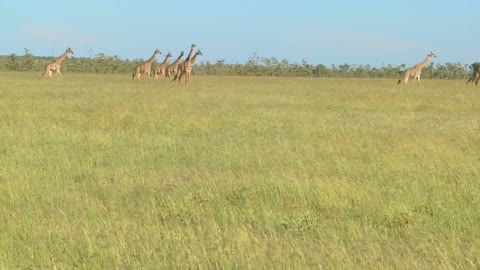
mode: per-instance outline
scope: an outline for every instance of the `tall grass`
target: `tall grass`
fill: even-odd
[[[377,80],[237,77],[194,77],[188,86],[162,81],[132,81],[130,75],[108,75],[64,74],[60,81],[42,79],[38,73],[0,73],[0,268],[181,268],[299,268],[474,269],[480,266],[480,168],[480,91],[459,81],[422,81],[422,85],[397,86],[395,80]]]

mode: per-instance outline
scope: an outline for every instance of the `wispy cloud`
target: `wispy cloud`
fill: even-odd
[[[310,56],[315,55],[320,57],[322,62],[324,61],[328,62],[369,63],[377,64],[398,62],[398,58],[405,62],[412,61],[432,49],[427,45],[417,41],[391,36],[367,32],[361,32],[339,29],[305,28],[300,31],[289,34],[289,38],[285,45],[288,49]]]
[[[13,38],[24,43],[37,45],[52,44],[58,44],[58,46],[70,46],[92,47],[101,42],[103,38],[95,35],[80,32],[66,25],[48,24],[28,24],[19,28],[19,29]]]
[[[365,32],[358,32],[345,30],[331,29],[309,29],[293,34],[297,38],[291,39],[290,46],[302,47],[317,46],[321,46],[332,50],[339,51],[343,50],[356,53],[361,52],[394,52],[420,50],[425,49],[425,45],[418,42],[388,36]]]

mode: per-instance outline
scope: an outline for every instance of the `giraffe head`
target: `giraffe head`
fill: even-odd
[[[66,50],[67,53],[75,54],[74,53],[69,46]]]
[[[181,51],[180,56],[181,58],[184,54],[184,51]]]
[[[172,57],[171,53],[169,51],[168,54],[167,53],[166,57]]]
[[[196,44],[192,43],[191,47],[192,51],[196,46]]]
[[[160,50],[157,48],[154,52],[154,54],[162,54]]]
[[[204,54],[200,51],[202,50],[198,50],[196,53],[196,55],[202,55]]]
[[[431,51],[428,55],[429,57],[433,57],[436,58],[436,55],[432,52]]]

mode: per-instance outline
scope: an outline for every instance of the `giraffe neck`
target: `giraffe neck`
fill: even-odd
[[[65,51],[61,56],[57,57],[54,61],[58,63],[62,62],[67,56],[68,55],[68,51]]]
[[[198,55],[198,53],[196,53],[192,58],[190,61],[191,66],[195,61]]]
[[[167,61],[170,56],[167,55],[164,60],[161,64],[166,64]]]
[[[181,57],[184,55],[182,54],[171,64],[174,65],[175,65],[179,63],[181,59]]]
[[[148,63],[153,63],[153,61],[155,61],[156,56],[157,52],[154,52],[152,56],[145,62]]]
[[[415,65],[416,68],[419,69],[423,68],[428,62],[431,57],[429,54],[423,61]]]
[[[194,47],[192,47],[190,52],[185,61],[185,62],[190,61],[192,54],[194,50]]]

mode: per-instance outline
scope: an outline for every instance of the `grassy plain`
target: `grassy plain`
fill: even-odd
[[[64,74],[60,81],[43,80],[37,73],[0,73],[0,256],[0,268],[47,268],[70,269],[146,268],[181,269],[230,268],[421,269],[478,269],[480,262],[480,103],[480,88],[465,85],[463,81],[422,81],[422,85],[396,86],[396,80],[238,77],[193,77],[191,86],[179,85],[164,81],[132,81],[130,75]]]

